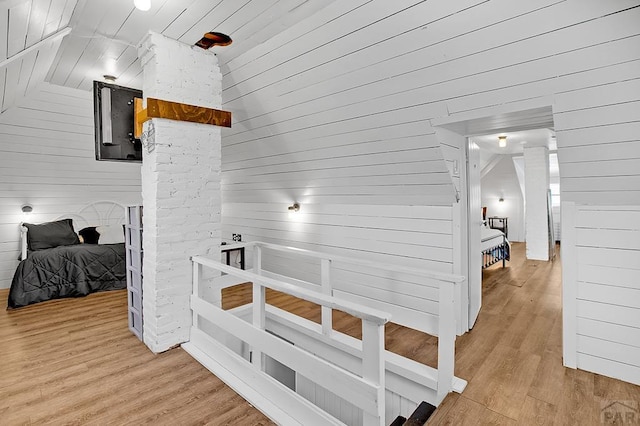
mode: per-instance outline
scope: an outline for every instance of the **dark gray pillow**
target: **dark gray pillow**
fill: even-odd
[[[73,223],[72,219],[64,219],[62,220],[40,224],[30,224],[26,223],[22,224],[28,229],[27,237],[28,249],[32,251],[70,245],[79,244],[79,239],[73,228]]]

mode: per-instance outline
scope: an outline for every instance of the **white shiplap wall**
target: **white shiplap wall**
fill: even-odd
[[[558,142],[558,157],[560,164],[560,185],[563,201],[573,201],[578,204],[625,205],[640,205],[640,42],[627,52],[633,60],[612,69],[613,75],[600,83],[596,81],[587,87],[558,94],[554,110]],[[640,37],[634,37],[640,41]]]
[[[0,2],[0,64],[0,112],[4,112],[25,96],[29,95],[44,79],[57,53],[62,41],[59,33],[68,25],[76,4],[76,0],[25,0]]]
[[[508,237],[510,241],[524,241],[524,198],[520,186],[513,161],[511,156],[501,156],[500,160],[492,170],[482,177],[482,205],[487,207],[487,216],[504,216],[508,217]],[[500,197],[504,198],[504,202],[499,202]]]
[[[109,200],[127,204],[139,203],[141,199],[140,174],[140,163],[124,163],[95,161],[93,127],[93,104],[91,92],[44,84],[30,96],[0,115],[0,256],[0,288],[8,288],[18,262],[19,248],[19,223],[24,220],[37,223],[53,219],[65,213],[73,213],[91,201]],[[21,205],[32,204],[34,211],[27,220],[22,217]]]
[[[534,0],[525,2],[465,0],[453,2],[442,0],[372,1],[336,2],[270,40],[223,65],[224,76],[223,107],[234,112],[233,128],[223,133],[223,239],[233,232],[245,234],[245,239],[264,239],[322,250],[347,250],[365,257],[390,257],[391,261],[454,269],[453,255],[444,261],[437,255],[449,249],[445,244],[432,251],[425,246],[443,244],[416,231],[439,217],[430,215],[443,209],[451,213],[452,189],[441,145],[430,126],[429,119],[470,114],[490,116],[500,107],[528,109],[530,105],[553,106],[558,136],[562,199],[585,203],[640,204],[640,129],[638,77],[640,71],[640,3],[636,0]],[[286,206],[297,200],[314,215],[294,222],[286,214]],[[354,209],[374,223],[356,227],[362,232],[358,236],[348,233]],[[387,238],[380,240],[374,230],[387,230]],[[394,245],[378,244],[393,235]],[[460,225],[452,219],[451,230]],[[305,230],[313,226],[313,236]]]
[[[563,203],[564,217],[573,212],[567,232],[570,241],[563,240],[563,279],[565,283],[564,302],[565,315],[570,315],[565,326],[565,359],[574,367],[597,372],[634,383],[640,384],[640,265],[640,206],[577,206],[573,203]]]

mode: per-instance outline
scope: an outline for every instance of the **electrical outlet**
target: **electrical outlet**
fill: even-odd
[[[241,242],[241,234],[237,234],[233,233],[232,236],[232,240],[235,242]]]

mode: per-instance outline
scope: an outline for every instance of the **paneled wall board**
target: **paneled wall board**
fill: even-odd
[[[576,90],[558,95],[555,108],[559,150],[558,155],[561,166],[561,188],[564,199],[583,203],[592,200],[598,204],[615,201],[621,204],[637,204],[640,200],[640,144],[636,131],[640,122],[640,116],[637,112],[640,104],[640,87],[637,79],[633,79],[605,85]]]
[[[636,36],[569,52],[559,58],[554,56],[537,61],[543,69],[554,66],[558,71],[556,75],[539,76],[526,83],[515,84],[510,80],[499,80],[499,85],[474,91],[466,95],[447,100],[448,109],[452,113],[467,112],[489,107],[502,105],[515,99],[523,99],[527,94],[536,93],[536,97],[542,98],[555,91],[564,92],[581,89],[593,85],[599,86],[607,83],[612,83],[637,76],[640,65],[640,60],[629,60],[629,56],[640,37]],[[525,63],[511,68],[513,74],[517,74],[527,67]]]
[[[460,244],[453,239],[461,224],[449,217],[448,225],[437,230],[436,210],[409,210],[411,217],[397,215],[408,207],[441,205],[453,213],[463,156],[458,146],[437,138],[431,122],[454,121],[458,114],[494,115],[497,107],[517,113],[519,106],[535,102],[547,120],[552,107],[559,117],[558,140],[562,198],[593,204],[632,204],[640,195],[637,141],[640,129],[635,106],[640,100],[637,78],[640,67],[640,5],[632,0],[618,2],[537,0],[526,3],[503,0],[450,2],[443,0],[392,3],[374,0],[353,5],[338,1],[225,65],[222,106],[234,112],[233,128],[223,131],[223,237],[240,232],[246,240],[269,238],[278,243],[402,263],[450,271],[463,267],[455,253]],[[304,213],[297,218],[286,216],[286,205],[299,201]],[[297,264],[279,258],[278,271],[297,270]],[[610,256],[602,246],[588,256]],[[349,274],[346,280],[359,286],[360,277]],[[359,204],[363,210],[357,216],[348,213]],[[608,163],[589,167],[604,157]],[[522,116],[523,125],[532,121],[530,116]],[[330,205],[330,210],[307,211]]]
[[[557,68],[530,66],[531,59],[543,60],[553,52],[557,54],[601,41],[602,35],[609,31],[615,31],[610,23],[597,20],[590,24],[598,26],[589,37],[575,37],[584,30],[579,26],[553,31],[558,22],[552,18],[561,14],[569,25],[580,21],[578,14],[585,13],[587,19],[607,11],[587,7],[569,11],[572,6],[565,4],[543,9],[544,14],[537,20],[534,16],[522,15],[513,10],[499,9],[497,2],[489,2],[486,7],[491,8],[490,17],[468,10],[470,21],[482,28],[479,34],[460,30],[467,27],[451,25],[446,18],[435,24],[446,28],[447,34],[442,36],[443,44],[438,44],[437,39],[430,38],[428,46],[424,45],[424,32],[418,37],[398,31],[398,47],[407,53],[399,58],[395,46],[388,46],[394,60],[380,63],[380,56],[359,50],[364,57],[362,62],[352,62],[359,71],[346,74],[345,64],[330,62],[321,70],[314,68],[302,76],[296,75],[295,81],[300,81],[313,86],[317,93],[293,93],[268,98],[281,103],[283,107],[300,110],[300,99],[321,99],[347,96],[351,104],[365,96],[369,100],[377,99],[383,94],[387,95],[404,92],[404,96],[412,96],[418,88],[430,88],[431,96],[423,96],[430,101],[441,98],[433,96],[433,92],[451,95],[457,91],[461,95],[479,91],[479,81],[488,83],[493,88],[503,83],[505,77],[511,80],[532,77],[532,72],[539,78],[544,75],[557,76]],[[485,19],[498,20],[510,16],[495,16],[503,13],[517,16],[514,26],[519,36],[519,42],[515,43],[511,39],[505,44],[504,31],[500,31],[500,25],[489,25]],[[329,84],[334,81],[340,85],[341,92],[314,82],[314,74]],[[325,49],[335,58],[344,58],[348,52],[339,51],[343,46]],[[632,27],[619,24],[616,36],[626,36],[638,33],[628,32]],[[278,68],[281,81],[290,78],[286,70]],[[263,82],[254,82],[253,92],[245,92],[244,97],[252,95]],[[262,108],[262,105],[243,103],[245,112],[249,108]],[[281,106],[266,104],[277,114]],[[379,52],[384,45],[372,45],[372,51]],[[374,35],[378,27],[370,26],[368,30]],[[362,43],[368,34],[358,34]],[[318,61],[316,51],[309,60]],[[506,67],[517,65],[522,69],[514,70]],[[232,97],[228,97],[229,107],[233,107]],[[427,3],[423,3],[424,8],[435,7]],[[447,61],[438,61],[444,53]],[[472,78],[468,78],[470,69],[474,70]],[[444,83],[444,86],[433,87],[435,83]],[[531,32],[530,37],[523,34],[524,30]],[[607,19],[622,19],[614,15]],[[335,75],[326,72],[339,70]],[[293,66],[292,62],[287,62],[286,66]],[[464,79],[456,82],[456,76]],[[273,121],[273,113],[267,117]],[[629,21],[632,17],[622,17]],[[330,80],[326,75],[334,75]],[[457,7],[457,3],[448,7]],[[539,25],[548,25],[548,29]],[[497,72],[505,75],[496,76]]]
[[[398,7],[388,18],[403,24],[404,29],[383,43],[390,43],[392,39],[413,43],[402,51],[402,60],[407,60],[407,66],[382,56],[368,55],[365,62],[351,61],[351,55],[364,55],[372,44],[366,44],[364,37],[387,21],[382,10],[371,13],[370,24],[345,31],[341,44],[321,47],[309,33],[279,48],[277,57],[257,54],[275,48],[268,42],[251,53],[256,59],[245,63],[225,86],[226,107],[234,109],[235,102],[229,92],[251,84],[251,90],[243,90],[235,125],[225,136],[223,153],[233,153],[234,168],[244,168],[259,158],[259,162],[269,161],[269,157],[256,157],[256,153],[267,150],[250,148],[259,145],[268,145],[273,154],[292,148],[295,158],[297,143],[307,144],[311,137],[318,142],[317,134],[331,134],[321,123],[334,124],[346,128],[362,129],[348,117],[357,117],[359,106],[377,118],[392,106],[408,111],[414,106],[426,116],[433,115],[438,111],[437,101],[454,101],[461,96],[491,97],[491,91],[504,87],[524,87],[528,84],[545,80],[544,91],[551,93],[564,89],[553,80],[560,74],[576,74],[597,66],[607,66],[635,54],[630,39],[639,34],[633,25],[628,25],[639,11],[634,8],[622,13],[622,6],[592,2],[579,10],[572,10],[573,4],[549,2],[500,9],[502,20],[531,31],[505,43],[503,33],[496,32],[501,24],[489,25],[480,10],[498,9],[499,1],[494,1],[466,9],[459,5],[421,4],[415,7],[426,8],[436,16],[447,8],[460,7],[455,19],[466,14],[476,17],[477,31],[463,32],[451,25],[455,18],[447,17],[427,28],[454,31],[453,38],[443,36],[442,41],[430,40],[430,44],[420,49],[421,40],[407,35],[419,27],[408,15],[418,9]],[[273,92],[269,80],[271,73],[277,81],[302,83],[316,91],[292,90],[279,94]],[[433,62],[437,56],[427,54],[429,50],[445,51],[448,59],[443,62]],[[542,20],[547,28],[526,24],[535,18],[547,15],[555,19]],[[601,49],[609,49],[616,43],[626,46],[614,50],[613,57],[596,53]],[[511,94],[525,99],[531,96],[531,89]],[[594,82],[574,78],[579,86],[593,86]],[[331,117],[338,117],[343,109],[346,121],[334,123]],[[340,28],[339,23],[347,14],[331,22],[332,27]],[[246,165],[242,160],[242,153],[236,150],[241,145],[246,153]],[[398,59],[398,50],[393,50],[391,56]],[[329,7],[323,10],[324,16],[331,11]],[[293,34],[300,29],[292,28],[289,32]],[[413,203],[417,199],[407,192]],[[456,79],[456,72],[465,82]],[[259,96],[261,102],[251,102]],[[483,49],[477,50],[484,43]]]
[[[8,288],[18,262],[19,248],[19,222],[26,221],[37,223],[54,219],[66,213],[73,213],[91,201],[110,200],[126,204],[140,203],[140,163],[99,162],[95,160],[91,93],[52,85],[44,84],[37,91],[0,116],[0,198],[2,206],[0,215],[0,288]],[[20,207],[28,202],[34,209],[29,217],[23,216]]]
[[[500,25],[490,25],[503,21],[503,27],[508,19],[523,12],[523,7],[530,10],[553,2],[528,2],[526,6],[514,7],[510,2],[496,1],[476,7],[468,7],[484,3],[479,1],[451,2],[414,2],[414,7],[405,9],[404,5],[369,3],[368,22],[360,20],[365,14],[360,8],[353,14],[341,15],[331,22],[331,27],[323,27],[319,31],[328,34],[296,38],[296,46],[290,46],[295,55],[279,62],[263,56],[257,65],[268,61],[271,72],[262,75],[253,88],[263,88],[275,82],[284,82],[278,101],[287,101],[280,96],[293,93],[297,87],[320,86],[316,89],[324,89],[319,83],[329,84],[329,70],[340,70],[335,76],[341,84],[357,81],[355,86],[338,86],[343,89],[356,89],[371,81],[377,81],[404,73],[404,82],[409,78],[408,72],[427,65],[441,62],[442,52],[454,53],[453,45],[466,47],[468,53],[475,52],[477,44],[486,42],[491,36],[480,37],[469,28],[491,33],[498,44],[505,43]],[[239,85],[233,85],[227,92],[236,92],[240,95],[246,94]],[[381,62],[389,62],[382,69],[391,74],[375,73]],[[336,94],[335,90],[324,90],[324,94]],[[536,33],[540,26],[526,28]],[[235,97],[232,93],[228,93],[230,102]],[[483,21],[473,18],[478,16],[484,16]],[[522,34],[523,29],[520,25],[518,34]],[[242,83],[249,86],[251,79]],[[339,32],[348,36],[338,37]],[[388,9],[394,9],[394,13],[388,13]],[[263,46],[263,50],[268,50],[270,46]],[[385,51],[384,57],[378,54]],[[295,68],[294,74],[288,71]],[[512,25],[518,27],[518,21]],[[458,21],[465,22],[461,26]]]
[[[286,150],[279,146],[276,148],[283,150],[274,152],[276,146],[265,155],[261,149],[253,150],[249,152],[245,150],[238,152],[238,146],[229,145],[225,152],[226,161],[224,166],[224,170],[231,171],[241,167],[246,168],[269,164],[285,164],[300,161],[309,161],[323,159],[330,159],[337,161],[342,158],[348,159],[363,154],[383,154],[393,152],[414,152],[418,150],[423,161],[434,160],[439,160],[443,157],[438,151],[438,146],[431,133],[426,133],[424,124],[415,127],[414,133],[404,137],[402,133],[415,126],[396,126],[385,135],[379,130],[368,135],[365,131],[352,135],[346,142],[344,136],[337,138],[323,138],[321,147],[316,139],[302,140],[295,145]],[[401,169],[396,173],[402,173]]]
[[[8,58],[11,62],[0,70],[0,111],[6,111],[37,87],[43,81],[50,67],[54,60],[62,40],[58,38],[41,44],[35,49],[20,57],[14,57],[65,27],[69,23],[70,15],[76,4],[75,0],[66,1],[44,0],[26,0],[18,2],[10,2],[0,8],[0,46],[0,62]]]
[[[575,206],[575,225],[571,230],[576,242],[563,249],[569,254],[568,263],[562,267],[574,272],[575,280],[565,284],[575,289],[575,318],[572,322],[575,333],[577,367],[640,384],[640,307],[640,239],[640,206]]]
[[[225,203],[223,209],[223,237],[230,239],[231,233],[240,233],[244,240],[263,240],[283,245],[293,245],[298,247],[395,264],[420,267],[447,272],[452,272],[451,208],[442,207],[342,205],[338,204],[302,204],[300,212],[294,214],[287,212],[287,204]],[[265,262],[266,267],[278,273],[285,273],[288,268],[293,277],[305,278],[300,271],[315,275],[307,280],[314,281],[318,271],[315,266],[306,267],[298,259],[294,260],[286,256],[273,256],[267,253],[269,260]],[[357,270],[362,275],[369,271]]]

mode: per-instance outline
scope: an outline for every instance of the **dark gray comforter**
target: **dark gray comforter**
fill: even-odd
[[[59,298],[84,296],[93,292],[120,289],[126,288],[126,268],[124,243],[99,245],[89,244],[80,244],[68,246],[63,246],[31,252],[26,260],[20,262],[13,278],[9,295],[8,305],[11,309],[47,300]]]

